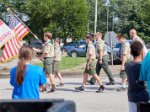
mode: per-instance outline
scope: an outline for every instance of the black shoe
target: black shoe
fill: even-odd
[[[97,93],[100,93],[105,90],[105,87],[103,85],[99,87],[101,88],[97,89],[99,90],[95,92]]]
[[[51,90],[47,91],[47,93],[53,93],[57,92],[53,89],[49,89]]]
[[[117,90],[118,92],[125,91],[128,89],[126,88],[120,87],[122,88],[118,88]]]
[[[84,92],[84,87],[82,86],[78,87],[77,87],[74,89],[78,92]]]
[[[64,86],[64,83],[58,83],[60,84],[56,85],[58,87]]]
[[[106,85],[115,85],[115,83],[113,82],[110,82],[106,83]]]

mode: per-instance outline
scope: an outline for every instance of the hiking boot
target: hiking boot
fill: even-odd
[[[84,87],[82,86],[78,87],[77,87],[74,89],[78,92],[84,92]]]
[[[110,82],[106,83],[106,85],[115,85],[115,83],[113,82]]]
[[[103,86],[99,86],[101,87],[97,90],[99,91],[96,91],[96,93],[100,93],[104,91],[105,89],[106,88],[102,85]]]
[[[122,87],[117,89],[118,92],[125,91],[128,89],[126,88]]]

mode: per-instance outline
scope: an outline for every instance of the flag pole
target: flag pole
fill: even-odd
[[[40,39],[27,27],[24,23],[24,22],[21,21],[20,18],[17,17],[16,14],[13,13],[10,9],[11,8],[7,8],[7,11],[14,16],[20,21],[23,23],[23,24],[30,32],[36,39],[40,41],[40,43],[41,43]],[[43,44],[42,43],[42,45],[43,45]]]

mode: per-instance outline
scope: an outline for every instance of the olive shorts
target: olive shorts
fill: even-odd
[[[54,69],[53,64],[53,58],[52,58],[46,57],[48,58],[45,58],[43,62],[45,74],[49,75],[49,74],[53,73],[53,67]]]
[[[95,75],[96,73],[96,60],[92,60],[91,64],[89,64],[89,70],[86,66],[84,73],[86,73],[90,75]]]
[[[54,61],[54,64],[53,67],[54,65],[53,74],[58,74],[60,71],[60,61]]]

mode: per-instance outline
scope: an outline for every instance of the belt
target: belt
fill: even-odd
[[[45,57],[44,60],[50,58],[51,59],[55,57]]]

